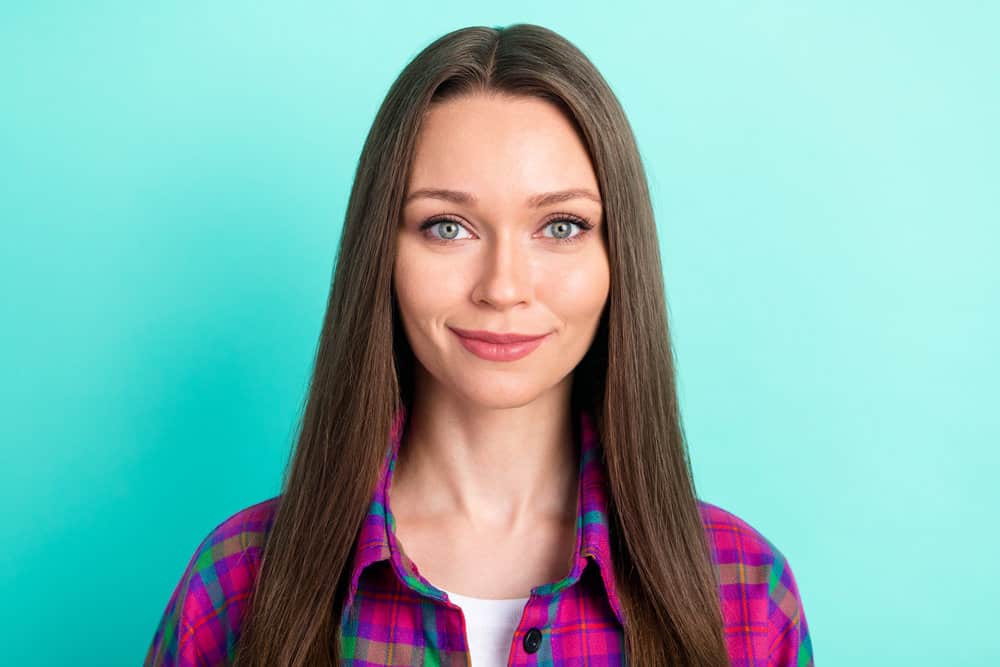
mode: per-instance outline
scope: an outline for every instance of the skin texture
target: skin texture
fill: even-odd
[[[608,296],[610,275],[600,202],[580,196],[536,208],[527,201],[534,194],[581,188],[599,196],[597,180],[585,146],[571,121],[554,105],[541,99],[478,93],[433,106],[423,119],[406,194],[429,188],[463,191],[476,198],[464,203],[427,197],[407,198],[398,234],[393,281],[406,335],[417,359],[415,397],[389,496],[400,544],[428,580],[445,590],[480,598],[527,597],[531,588],[567,575],[575,545],[577,462],[569,406],[572,372],[590,347]],[[483,360],[466,350],[448,327],[550,335],[535,351],[520,360],[503,362]],[[422,231],[421,224],[443,214],[446,220]],[[594,226],[589,230],[572,223],[580,217]]]

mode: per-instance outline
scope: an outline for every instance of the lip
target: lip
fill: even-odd
[[[502,334],[480,330],[475,331],[465,330],[449,327],[466,349],[481,358],[491,361],[513,361],[523,358],[532,352],[542,344],[549,334],[537,336],[521,334]]]
[[[543,338],[548,334],[535,335],[512,333],[499,333],[486,330],[466,330],[455,327],[449,327],[457,334],[462,337],[474,339],[497,344],[505,344],[527,342]]]

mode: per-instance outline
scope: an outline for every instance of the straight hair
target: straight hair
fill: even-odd
[[[603,200],[605,224],[601,225],[610,258],[610,293],[591,346],[575,370],[571,398],[573,410],[588,410],[594,417],[609,485],[608,517],[615,579],[624,611],[626,663],[635,667],[728,666],[717,572],[699,509],[679,412],[658,240],[646,177],[631,127],[617,98],[591,61],[572,43],[551,30],[529,23],[502,27],[467,27],[443,35],[414,57],[395,80],[380,107],[363,146],[350,195],[328,301],[296,443],[285,470],[279,500],[237,646],[235,664],[241,667],[339,665],[339,623],[349,584],[351,557],[383,463],[394,414],[412,401],[414,356],[402,328],[392,281],[396,239],[415,145],[423,116],[431,106],[462,95],[483,93],[541,98],[557,106],[575,126],[588,150]]]

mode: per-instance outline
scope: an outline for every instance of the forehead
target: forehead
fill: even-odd
[[[450,188],[471,191],[485,198],[493,194],[511,197],[521,193],[588,187],[597,192],[597,181],[586,147],[573,122],[553,103],[535,97],[515,97],[497,94],[474,94],[453,99],[432,106],[425,115],[418,134],[414,159],[410,172],[408,190],[430,187]]]

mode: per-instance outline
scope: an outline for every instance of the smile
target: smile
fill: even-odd
[[[550,334],[546,334],[529,340],[506,343],[492,342],[464,336],[453,329],[450,329],[466,349],[482,359],[493,361],[514,361],[525,357],[539,347]]]

